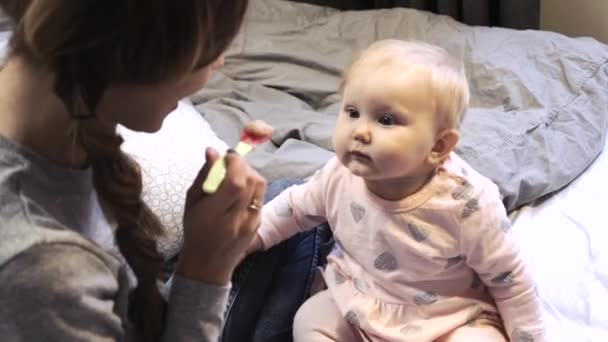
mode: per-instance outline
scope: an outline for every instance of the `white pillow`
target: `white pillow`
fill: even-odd
[[[159,242],[159,248],[166,257],[173,257],[181,248],[183,239],[182,224],[185,196],[187,190],[205,162],[205,151],[207,147],[212,147],[223,153],[227,150],[227,146],[213,131],[205,119],[191,104],[184,101],[180,103],[177,109],[166,118],[161,129],[157,132],[152,134],[135,132],[120,126],[118,132],[126,139],[122,147],[125,152],[133,156],[141,165],[144,186],[143,193],[143,198],[159,218],[167,230],[167,238]]]

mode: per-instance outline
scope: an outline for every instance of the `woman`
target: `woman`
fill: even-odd
[[[213,70],[223,64],[222,53],[239,30],[248,0],[118,1],[0,0],[0,5],[15,23],[9,59],[0,72],[0,285],[0,337],[8,341],[69,340],[213,341],[219,337],[232,273],[248,245],[259,223],[259,210],[266,188],[265,181],[236,154],[227,155],[228,175],[219,191],[211,196],[203,196],[200,186],[208,167],[203,168],[188,193],[184,221],[184,243],[166,308],[156,281],[164,262],[157,250],[155,240],[163,232],[159,221],[141,200],[141,176],[136,164],[119,150],[122,140],[114,131],[118,123],[136,131],[154,132],[182,98],[204,86]],[[207,154],[208,165],[219,157],[211,149]]]

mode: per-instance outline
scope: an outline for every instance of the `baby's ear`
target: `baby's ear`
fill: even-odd
[[[438,134],[436,142],[432,150],[427,159],[428,162],[432,165],[437,166],[446,159],[449,155],[454,149],[458,143],[460,138],[459,132],[455,129],[446,129]]]

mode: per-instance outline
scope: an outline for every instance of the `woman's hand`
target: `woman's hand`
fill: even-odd
[[[206,153],[206,163],[197,176],[187,194],[184,218],[184,245],[179,260],[177,272],[182,277],[211,284],[224,285],[229,283],[232,273],[240,260],[250,246],[256,234],[260,221],[261,207],[266,189],[266,181],[254,170],[249,166],[245,159],[235,153],[228,153],[225,157],[227,171],[225,179],[215,194],[204,194],[201,185],[214,162],[220,158],[214,149],[208,149]]]

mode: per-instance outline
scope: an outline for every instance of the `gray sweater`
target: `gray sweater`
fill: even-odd
[[[135,283],[132,274],[115,246],[112,228],[102,212],[92,181],[92,170],[74,170],[60,168],[0,136],[0,341],[132,341],[132,328],[127,317],[127,297]],[[175,276],[170,290],[167,316],[164,329],[164,341],[217,341],[223,322],[223,313],[229,291],[229,287],[218,287],[188,280]]]

